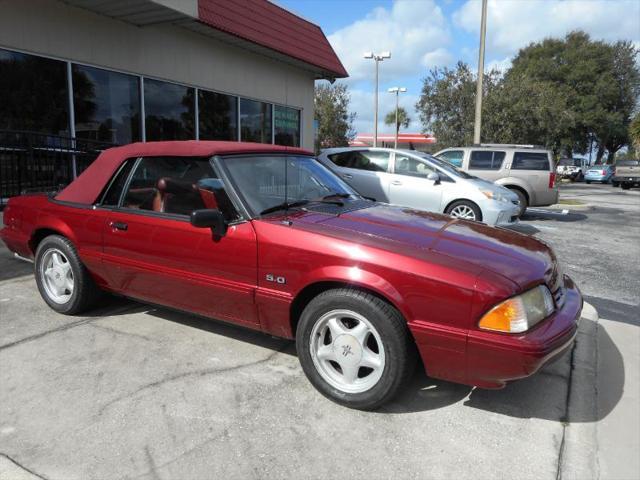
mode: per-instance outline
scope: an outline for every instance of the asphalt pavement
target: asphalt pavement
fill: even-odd
[[[431,379],[419,371],[402,397],[377,412],[360,412],[337,406],[316,392],[301,373],[293,343],[185,314],[112,297],[85,317],[66,317],[52,312],[38,296],[30,265],[13,259],[5,248],[0,249],[0,479],[28,478],[69,479],[339,478],[568,478],[639,478],[640,366],[640,190],[624,191],[609,186],[580,184],[562,187],[562,199],[579,199],[584,206],[565,206],[571,212],[565,216],[548,209],[529,213],[515,229],[548,241],[593,308],[586,307],[575,349],[534,376],[493,392]]]

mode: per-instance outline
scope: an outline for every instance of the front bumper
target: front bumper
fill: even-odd
[[[564,305],[550,317],[529,331],[522,334],[513,335],[473,330],[469,332],[467,347],[467,383],[486,388],[500,388],[505,386],[507,382],[532,375],[547,363],[560,356],[572,346],[578,327],[583,305],[582,295],[571,279],[565,275],[564,279],[565,297]]]
[[[435,378],[486,388],[501,388],[511,381],[527,377],[571,348],[576,335],[583,304],[582,295],[571,279],[564,275],[564,304],[551,316],[526,333],[513,335],[477,330],[469,330],[424,320],[414,320],[408,324],[413,335],[428,375]]]
[[[490,201],[480,205],[483,217],[483,222],[492,225],[510,225],[516,222],[519,214],[519,205],[512,203]]]
[[[613,181],[617,182],[618,183],[626,183],[636,185],[640,185],[640,176],[617,176],[617,175],[613,177]]]

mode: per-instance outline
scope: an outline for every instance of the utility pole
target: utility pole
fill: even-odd
[[[481,144],[481,127],[482,105],[483,82],[485,47],[486,28],[487,6],[487,0],[482,0],[481,30],[480,35],[480,42],[478,66],[478,71],[476,97],[474,130],[474,144]]]
[[[398,119],[399,97],[399,93],[404,93],[408,90],[403,87],[393,87],[388,89],[388,93],[395,93],[396,97],[395,116],[395,137],[394,148],[397,149],[398,147],[398,136],[399,128]]]
[[[375,81],[374,104],[374,122],[373,147],[377,147],[378,129],[378,94],[379,72],[379,63],[385,59],[391,58],[391,53],[387,51],[377,54],[372,53],[374,52],[367,52],[363,55],[365,59],[373,59],[375,62]]]

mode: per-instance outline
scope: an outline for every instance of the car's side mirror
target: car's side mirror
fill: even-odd
[[[433,181],[435,185],[440,183],[440,178],[439,174],[435,172],[432,172],[427,175],[427,179]]]
[[[222,213],[216,209],[200,209],[192,211],[190,218],[190,222],[194,227],[203,228],[210,228],[214,236],[219,237],[223,237],[227,231],[227,224]]]

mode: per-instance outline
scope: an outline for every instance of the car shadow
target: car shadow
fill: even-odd
[[[566,208],[570,212],[566,214],[563,214],[550,211],[546,212],[541,209],[533,211],[528,209],[521,219],[523,221],[554,221],[562,223],[568,223],[586,220],[588,216],[582,213],[574,212],[571,211],[571,206],[567,204]]]
[[[27,262],[23,260],[16,259],[10,251],[0,242],[0,281],[4,281],[27,276],[32,276],[34,271],[34,267],[32,263]]]
[[[578,340],[586,343],[583,348],[588,354],[596,355],[589,346],[597,342],[599,352],[606,351],[607,355],[600,356],[598,372],[607,378],[607,395],[598,394],[598,405],[590,399],[595,397],[595,384],[572,377],[571,361],[574,369],[585,368],[590,371],[595,370],[595,365],[587,365],[572,352],[567,353],[532,376],[509,384],[502,390],[487,390],[430,378],[420,363],[409,384],[395,400],[377,410],[374,414],[401,414],[435,410],[448,407],[461,402],[468,407],[517,418],[536,418],[559,422],[596,422],[607,416],[621,399],[625,382],[625,369],[622,355],[605,330],[590,320],[582,318]],[[151,306],[113,297],[105,306],[94,311],[96,316],[109,316],[111,311],[117,314],[139,311],[156,318],[284,353],[292,356],[296,355],[295,343],[291,340],[270,336],[251,329],[161,307]],[[592,406],[568,411],[567,406],[571,397],[570,384],[577,398],[584,397],[583,401]]]

